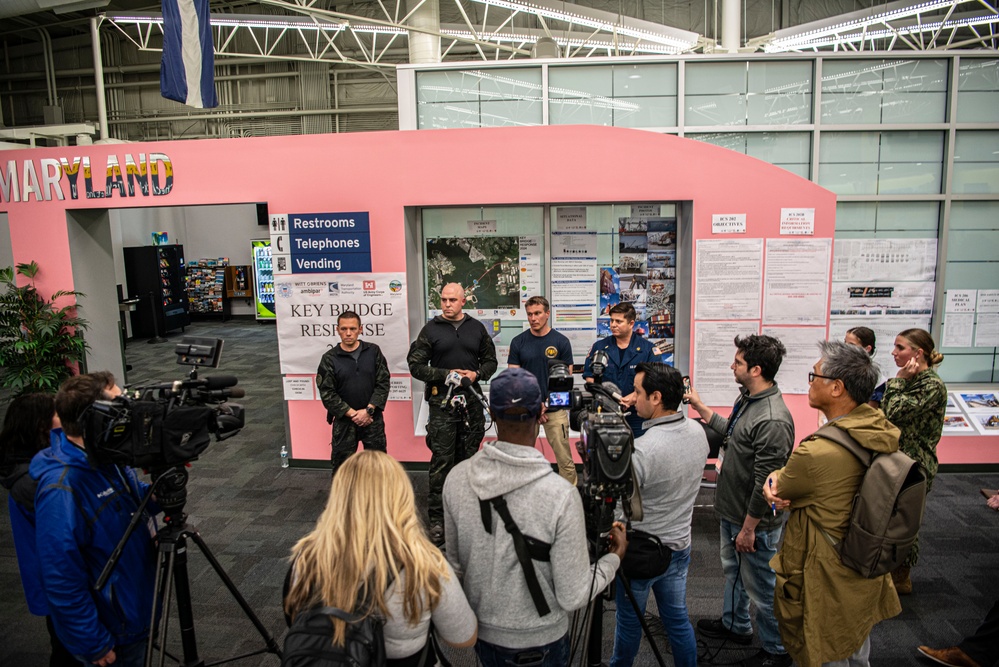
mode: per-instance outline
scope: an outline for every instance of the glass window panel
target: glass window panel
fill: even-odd
[[[980,382],[987,383],[992,381],[992,354],[947,354],[945,363],[941,364],[937,370],[941,379],[946,383],[961,382]]]
[[[743,62],[705,63],[695,63],[691,62],[686,65],[685,72],[685,94],[690,95],[715,95],[725,93],[734,93],[741,94],[746,92],[746,80],[747,64]]]
[[[882,132],[881,137],[881,143],[880,158],[882,162],[905,162],[930,161],[941,162],[943,158],[943,150],[944,136],[942,132]]]
[[[589,99],[552,99],[549,103],[549,123],[553,125],[570,124],[589,124],[609,126],[613,124],[613,112],[609,104]]]
[[[792,163],[809,165],[811,153],[811,134],[806,132],[780,133],[772,132],[764,133],[746,133],[746,151],[748,155],[776,164],[783,164]]]
[[[987,262],[954,262],[948,261],[946,267],[946,280],[948,289],[978,289],[984,286],[994,286],[999,287],[999,262],[995,261]]]
[[[612,75],[612,66],[549,67],[549,98],[570,98],[594,95],[606,97],[612,97],[614,89],[614,83]]]
[[[859,160],[874,163],[878,162],[879,148],[879,133],[873,132],[823,132],[820,139],[821,163],[827,163],[855,162]]]
[[[708,143],[742,153],[746,153],[747,148],[746,143],[746,133],[709,133],[699,134],[695,133],[693,134],[686,134],[685,137],[691,139]]]
[[[883,69],[883,86],[885,91],[929,92],[933,91],[942,92],[947,91],[948,71],[948,60],[940,59],[914,59],[893,62],[884,61],[887,66]]]
[[[795,91],[800,92],[811,92],[812,65],[810,61],[793,61],[789,62],[753,62],[749,64],[748,77],[748,93],[769,93]]]
[[[955,163],[953,168],[952,191],[956,194],[978,194],[999,193],[999,164],[991,163]]]
[[[542,104],[540,100],[500,100],[496,101],[482,101],[480,106],[481,127],[520,125],[538,125],[542,123]]]
[[[810,164],[781,164],[775,163],[775,165],[805,179],[810,179]]]
[[[673,127],[677,125],[677,101],[675,96],[667,97],[643,97],[633,98],[623,97],[614,99],[621,105],[615,106],[613,114],[614,125],[619,127],[646,128]]]
[[[434,129],[476,127],[480,127],[478,102],[451,102],[449,103],[419,103],[418,108],[418,128],[423,129]]]
[[[820,164],[818,171],[819,184],[824,187],[838,194],[848,195],[867,194],[877,194],[878,170],[877,164],[865,163],[845,163]]]
[[[876,226],[877,204],[873,202],[838,202],[836,208],[836,219],[835,226],[837,238],[841,231],[874,231]]]
[[[923,123],[944,122],[946,118],[947,96],[946,92],[900,93],[892,93],[886,92],[882,101],[880,123]]]
[[[942,165],[938,163],[920,162],[900,162],[892,163],[882,162],[878,174],[878,194],[936,194],[941,192]]]
[[[811,122],[811,93],[780,93],[782,94],[748,94],[748,125],[781,125],[806,124]]]
[[[866,60],[852,60],[824,59],[822,65],[822,93],[834,92],[881,91],[883,86],[883,78],[878,61]]]
[[[677,66],[673,64],[655,65],[613,65],[613,89],[615,97],[654,96],[662,96],[675,95],[677,91]]]
[[[999,229],[999,202],[987,202],[955,201],[951,204],[950,221],[950,229]]]
[[[958,93],[957,122],[999,122],[999,91],[970,91]]]
[[[931,231],[935,234],[939,226],[939,204],[935,202],[879,202],[877,206],[876,222],[878,231],[895,230],[924,230]]]
[[[996,250],[999,246],[999,230],[951,230],[948,241],[947,261],[965,261],[990,262],[998,260]]]
[[[999,132],[993,131],[961,131],[957,133],[955,146],[954,159],[955,163],[960,162],[994,162],[999,161]]]
[[[519,99],[541,99],[542,95],[541,87],[542,77],[542,71],[540,67],[508,69],[494,69],[476,72],[481,76],[480,87],[480,93],[484,99],[506,98]]]
[[[959,93],[971,91],[999,91],[999,59],[973,58],[962,56],[960,61],[958,87]]]
[[[822,122],[830,124],[875,124],[880,122],[881,111],[879,94],[868,91],[861,92],[849,92],[823,93],[821,104],[821,116]]]
[[[706,125],[746,125],[746,99],[744,95],[731,95],[699,95],[686,97],[685,123],[689,126]]]
[[[419,102],[473,101],[479,99],[479,83],[480,77],[470,72],[452,71],[417,72],[417,93]]]

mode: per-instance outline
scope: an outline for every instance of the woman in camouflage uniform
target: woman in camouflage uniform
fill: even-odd
[[[907,329],[896,336],[892,354],[899,369],[895,378],[888,380],[882,403],[884,414],[901,432],[899,449],[918,462],[927,476],[927,492],[938,469],[936,446],[941,436],[947,401],[946,387],[933,368],[943,361],[943,355],[936,351],[934,342],[929,333],[921,329]],[[911,594],[910,568],[916,564],[919,552],[917,540],[906,562],[891,573],[899,594]]]

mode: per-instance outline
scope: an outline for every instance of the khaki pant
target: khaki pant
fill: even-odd
[[[543,425],[546,438],[554,453],[558,467],[560,476],[575,485],[577,480],[576,469],[573,460],[569,442],[568,410],[562,410],[554,412],[547,413],[548,419]]]

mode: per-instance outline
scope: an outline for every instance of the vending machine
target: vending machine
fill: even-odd
[[[271,253],[271,243],[269,239],[251,241],[254,278],[254,292],[256,307],[255,312],[257,320],[275,320],[274,286]]]

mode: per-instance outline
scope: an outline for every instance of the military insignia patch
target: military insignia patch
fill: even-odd
[[[554,346],[550,346],[545,349],[545,356],[550,359],[556,358],[557,354],[557,350]]]

